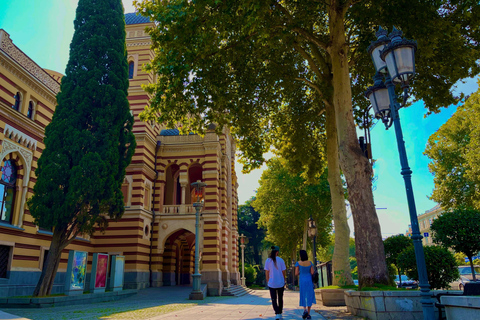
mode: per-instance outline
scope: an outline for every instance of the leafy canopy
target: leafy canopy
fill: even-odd
[[[245,252],[245,258],[246,262],[252,263],[258,265],[262,263],[260,260],[260,254],[262,250],[264,245],[263,241],[266,235],[266,229],[259,227],[257,223],[261,215],[253,208],[252,204],[256,197],[252,197],[252,198],[246,201],[244,205],[239,205],[237,210],[238,214],[238,230],[239,234],[245,235],[248,239],[248,243],[246,243]]]
[[[251,0],[237,1],[201,0],[197,1],[177,0],[160,1],[138,0],[135,3],[140,13],[157,22],[156,26],[150,29],[155,56],[145,69],[158,74],[157,83],[147,86],[146,90],[153,95],[150,106],[141,114],[142,119],[155,119],[172,127],[181,121],[186,129],[202,130],[209,122],[231,125],[233,134],[237,137],[246,169],[258,167],[264,160],[262,155],[272,147],[296,142],[277,128],[288,128],[284,118],[274,116],[283,112],[294,115],[296,105],[311,110],[310,117],[296,118],[291,130],[306,136],[310,130],[302,131],[309,126],[313,131],[326,106],[332,105],[333,88],[331,58],[328,51],[330,44],[329,7],[339,4],[332,0],[323,1],[305,0],[261,1]],[[480,70],[479,25],[480,6],[477,1],[371,0],[362,2],[346,1],[342,5],[345,11],[344,21],[336,21],[345,25],[347,36],[347,52],[349,61],[354,103],[358,121],[368,103],[362,96],[366,86],[372,83],[373,66],[366,50],[378,25],[390,28],[395,25],[404,31],[405,37],[417,40],[418,46],[415,83],[412,87],[414,99],[422,99],[429,110],[434,112],[460,100],[452,92],[452,87],[458,80],[476,75]],[[297,159],[313,162],[318,153],[309,151],[316,140],[302,139],[295,146]]]
[[[387,264],[394,264],[397,268],[397,259],[401,252],[410,247],[413,246],[413,242],[410,238],[400,234],[399,235],[391,236],[384,240],[384,245]]]
[[[480,211],[471,209],[457,209],[450,212],[446,212],[433,221],[431,227],[433,234],[433,241],[441,245],[452,249],[457,252],[463,252],[469,259],[480,251]]]
[[[435,186],[431,198],[442,205],[445,210],[453,208],[473,208],[480,209],[480,194],[478,190],[480,186],[480,89],[471,95],[463,106],[459,106],[451,118],[436,132],[430,136],[424,153],[432,160],[429,164],[429,170],[433,173]]]
[[[427,271],[428,281],[432,289],[450,288],[450,283],[456,280],[460,277],[455,258],[453,254],[446,248],[438,246],[423,246],[424,251]],[[419,280],[417,269],[414,246],[409,247],[400,254],[398,258],[398,266],[403,270],[405,270],[405,274],[410,278],[415,280]]]
[[[318,229],[317,244],[321,246],[328,244],[332,218],[330,213],[331,209],[330,193],[325,172],[315,184],[310,184],[299,174],[293,174],[286,168],[284,159],[274,158],[269,161],[267,169],[263,172],[253,207],[260,213],[259,226],[267,229],[266,240],[282,248],[281,253],[294,253],[298,244],[302,242],[306,218],[312,217],[315,221]]]

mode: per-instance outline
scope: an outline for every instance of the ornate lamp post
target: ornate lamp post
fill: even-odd
[[[203,300],[204,298],[203,293],[200,289],[201,285],[201,275],[199,271],[199,235],[200,215],[200,211],[203,206],[201,199],[203,188],[207,185],[199,180],[191,184],[191,185],[195,187],[195,194],[197,198],[197,202],[193,203],[193,205],[196,211],[195,237],[195,268],[193,276],[193,289],[189,297],[191,301],[192,300]]]
[[[372,43],[368,50],[372,57],[376,72],[374,79],[374,86],[368,88],[365,95],[371,102],[376,118],[381,119],[387,129],[394,124],[401,166],[401,173],[404,179],[412,228],[412,239],[413,239],[422,298],[422,305],[425,320],[434,320],[434,308],[430,293],[423,247],[421,241],[422,237],[420,233],[411,180],[412,172],[408,163],[398,110],[404,106],[408,98],[409,81],[415,75],[415,53],[417,46],[416,42],[402,38],[402,32],[394,28],[391,34],[387,38],[387,31],[380,27],[376,34],[377,40]],[[400,85],[403,91],[401,106],[395,91],[395,85]],[[381,80],[385,76],[385,83]]]
[[[241,285],[244,286],[246,285],[245,279],[246,281],[245,274],[245,270],[244,265],[245,261],[244,254],[245,244],[245,240],[246,236],[242,233],[240,237],[239,236],[241,244],[240,246],[242,251],[242,268]]]
[[[316,224],[313,218],[311,216],[308,220],[308,234],[312,239],[313,243],[312,246],[313,256],[314,266],[315,270],[317,268],[316,251],[316,238],[318,231]],[[316,286],[319,284],[317,283],[318,284],[313,284]]]

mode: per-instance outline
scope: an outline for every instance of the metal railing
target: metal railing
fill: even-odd
[[[162,213],[165,214],[180,214],[178,215],[185,214],[195,214],[195,210],[192,204],[186,204],[184,205],[164,205],[163,208]]]

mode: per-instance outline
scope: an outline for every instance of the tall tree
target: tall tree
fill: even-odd
[[[124,205],[121,187],[125,174],[125,170],[131,160],[135,147],[135,138],[132,132],[133,120],[127,98],[129,82],[125,40],[125,21],[121,0],[79,0],[74,25],[75,31],[70,48],[70,57],[57,99],[58,104],[51,123],[46,127],[45,138],[45,149],[40,157],[36,171],[37,181],[34,187],[34,195],[27,203],[36,224],[54,230],[45,269],[43,270],[33,296],[42,296],[50,294],[63,249],[73,241],[78,234],[93,234],[95,228],[106,229],[109,217],[117,221],[124,213]]]
[[[444,213],[436,219],[434,221],[431,226],[433,233],[433,241],[447,248],[450,248],[457,252],[463,252],[469,259],[474,282],[476,278],[472,257],[476,255],[480,250],[480,211],[471,209],[456,209],[452,211]]]
[[[261,254],[263,247],[263,241],[266,235],[265,229],[258,226],[258,222],[261,214],[254,209],[252,204],[256,197],[252,197],[248,200],[243,205],[239,205],[238,210],[238,225],[239,233],[245,235],[249,240],[248,244],[246,248],[245,256],[246,262],[257,265],[259,265],[262,263],[261,258]]]
[[[444,209],[468,207],[480,209],[480,194],[478,190],[480,186],[480,89],[467,99],[464,105],[458,107],[456,111],[448,121],[440,127],[438,131],[431,135],[426,146],[425,154],[432,160],[429,164],[429,170],[433,173],[435,186],[431,199],[441,204]]]
[[[268,168],[263,172],[253,207],[260,213],[259,226],[266,228],[267,232],[266,240],[282,248],[282,252],[288,255],[296,252],[298,246],[302,241],[304,230],[305,222],[310,216],[314,219],[318,229],[317,242],[319,246],[327,245],[329,238],[329,232],[331,228],[331,205],[328,184],[325,173],[316,183],[310,184],[299,174],[292,174],[288,169],[282,159],[274,158],[268,161]]]
[[[371,184],[372,168],[359,147],[355,129],[354,112],[362,112],[368,103],[360,98],[373,73],[373,68],[366,49],[377,25],[390,26],[394,24],[404,30],[407,37],[416,39],[419,43],[417,73],[413,96],[424,101],[428,108],[433,111],[457,101],[450,90],[455,81],[479,73],[479,21],[474,17],[479,14],[480,4],[470,1],[442,1],[410,0],[390,1],[371,0],[367,1],[309,0],[262,1],[208,0],[193,1],[181,0],[160,1],[143,0],[135,2],[141,13],[157,21],[157,26],[149,30],[157,54],[146,68],[159,74],[158,82],[147,89],[154,97],[142,117],[148,119],[156,118],[159,113],[158,121],[167,121],[171,126],[182,120],[189,128],[200,129],[209,121],[232,125],[234,134],[239,138],[239,146],[249,166],[255,167],[262,163],[263,155],[278,138],[282,142],[283,135],[275,135],[278,124],[274,115],[282,109],[285,100],[290,102],[312,97],[316,103],[312,104],[317,115],[326,115],[327,141],[336,141],[328,151],[330,172],[335,172],[339,168],[335,164],[338,159],[346,181],[354,219],[360,286],[389,282],[380,228],[374,205]],[[307,164],[317,155],[308,149],[312,142],[297,150],[298,155]],[[456,54],[461,47],[462,55]],[[341,227],[338,233],[345,234]]]

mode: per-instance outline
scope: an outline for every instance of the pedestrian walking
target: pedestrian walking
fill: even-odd
[[[273,308],[276,315],[275,319],[282,319],[283,305],[283,300],[285,281],[286,272],[286,268],[284,260],[278,256],[280,250],[278,246],[272,246],[271,248],[272,250],[270,256],[265,263],[265,269],[267,282],[269,289]]]
[[[304,307],[304,312],[302,316],[303,319],[311,319],[310,312],[312,304],[316,304],[316,301],[312,276],[314,273],[314,267],[312,262],[308,260],[308,256],[306,250],[300,250],[300,261],[296,262],[295,267],[295,275],[299,276],[300,298],[299,306]]]

